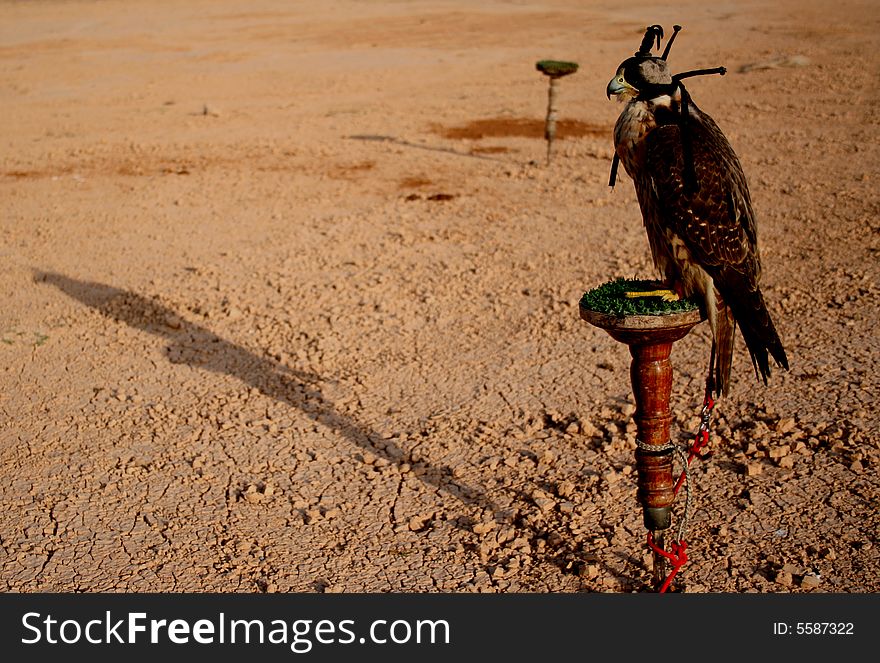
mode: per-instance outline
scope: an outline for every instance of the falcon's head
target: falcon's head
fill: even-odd
[[[673,26],[673,34],[668,41],[662,55],[654,56],[651,52],[655,39],[658,47],[663,36],[663,28],[657,24],[647,28],[639,50],[620,65],[615,76],[609,83],[606,89],[608,98],[614,95],[621,101],[653,99],[662,95],[674,96],[677,89],[681,89],[685,97],[684,86],[680,83],[681,79],[710,74],[719,74],[724,75],[727,70],[723,67],[695,70],[672,75],[666,60],[676,36],[681,29],[679,25]]]
[[[656,57],[632,57],[622,63],[608,85],[606,90],[609,100],[613,94],[620,101],[627,101],[632,98],[647,95],[654,96],[658,93],[669,93],[673,87],[673,79],[666,61]]]
[[[662,56],[652,56],[651,51],[655,38],[658,46],[663,35],[663,28],[657,24],[647,27],[640,49],[633,56],[621,63],[614,77],[608,84],[606,91],[609,100],[613,94],[619,101],[626,101],[638,97],[653,97],[659,94],[669,94],[675,87],[666,59],[671,45],[681,26],[674,26],[674,34],[670,39]]]

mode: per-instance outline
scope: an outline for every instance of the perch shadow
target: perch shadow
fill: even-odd
[[[468,152],[463,152],[450,148],[416,144],[402,139],[391,136],[377,135],[351,135],[345,137],[350,140],[356,140],[370,142],[385,142],[406,147],[451,154],[456,156],[495,161],[498,162],[506,162],[506,160],[478,153]]]
[[[530,118],[497,117],[474,120],[463,125],[449,127],[434,123],[431,128],[433,132],[447,139],[460,140],[479,140],[487,138],[519,137],[537,140],[544,140],[545,123],[544,119]],[[609,134],[609,128],[604,124],[595,124],[573,119],[558,119],[557,124],[557,139],[589,137],[606,139]]]
[[[72,298],[96,310],[107,318],[164,338],[170,342],[164,353],[171,363],[182,363],[233,377],[279,402],[296,408],[317,423],[344,437],[353,444],[399,466],[406,463],[424,470],[416,475],[423,483],[452,496],[469,506],[478,506],[498,514],[499,510],[481,491],[452,481],[452,468],[413,462],[406,451],[388,440],[382,440],[385,448],[377,446],[381,438],[377,433],[338,410],[323,394],[318,384],[322,380],[319,376],[290,368],[278,362],[264,358],[215,334],[202,326],[184,320],[174,310],[136,293],[95,282],[82,281],[51,272],[35,271],[34,282],[47,282]],[[171,328],[164,322],[170,318],[180,320],[179,328]]]

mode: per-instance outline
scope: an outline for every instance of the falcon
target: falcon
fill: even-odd
[[[729,394],[736,325],[739,325],[756,373],[766,385],[770,371],[770,356],[779,367],[789,368],[786,354],[770,316],[759,283],[761,267],[757,242],[756,223],[746,179],[736,154],[714,120],[695,105],[681,80],[694,76],[727,73],[724,68],[698,70],[672,75],[666,60],[680,26],[676,26],[661,57],[651,55],[655,39],[658,47],[663,34],[661,25],[648,26],[639,51],[622,63],[607,87],[607,95],[626,103],[614,127],[615,152],[609,184],[614,185],[619,161],[633,180],[654,262],[669,287],[679,296],[699,298],[710,324],[713,337],[706,393]]]

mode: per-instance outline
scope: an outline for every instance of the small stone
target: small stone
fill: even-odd
[[[621,584],[620,579],[616,577],[607,577],[602,580],[601,584],[606,588],[610,590],[620,590]]]
[[[530,555],[532,551],[532,547],[529,539],[521,536],[514,539],[509,547],[517,551],[522,554]],[[529,557],[524,558],[514,558],[517,559],[521,559],[525,562]]]
[[[563,480],[558,483],[556,488],[556,492],[560,497],[565,498],[572,496],[574,493],[575,488],[575,484],[568,480]]]
[[[273,583],[269,583],[266,587],[266,593],[276,593],[278,590],[277,584]]]
[[[593,437],[598,434],[598,429],[588,420],[584,420],[580,422],[580,431],[582,435],[589,437]]]
[[[597,564],[588,564],[583,567],[582,575],[589,579],[595,579],[599,574],[599,570]]]
[[[791,449],[786,445],[779,445],[781,446],[776,446],[770,449],[768,454],[771,459],[777,460],[784,457],[789,455]]]
[[[794,418],[788,417],[779,420],[776,425],[776,431],[783,434],[788,432],[794,429],[796,422]]]
[[[791,587],[791,583],[792,579],[791,574],[787,571],[783,570],[778,572],[777,572],[775,580],[777,585],[781,585],[784,587]]]
[[[564,543],[565,539],[557,532],[551,532],[547,539],[547,543],[550,547],[554,549],[560,547]]]
[[[792,469],[794,465],[795,461],[795,456],[786,456],[779,459],[778,464],[779,467],[787,469]]]
[[[759,462],[753,462],[746,465],[745,472],[747,476],[757,476],[763,473],[763,464]]]
[[[478,523],[473,526],[473,532],[481,535],[487,533],[491,531],[496,527],[496,523],[493,520],[488,522],[484,522]]]
[[[539,497],[534,500],[536,505],[543,511],[549,511],[553,509],[556,505],[556,501],[551,498],[543,497]]]
[[[566,427],[565,432],[572,435],[576,434],[580,432],[580,425],[576,422],[572,422]]]
[[[181,319],[175,315],[170,314],[165,316],[164,320],[164,324],[168,327],[174,329],[180,329],[182,325]]]
[[[431,514],[420,514],[409,519],[408,523],[408,527],[410,531],[418,532],[424,529],[429,521],[431,520],[432,516]]]
[[[814,573],[808,573],[803,576],[800,583],[800,587],[807,589],[813,589],[818,588],[821,583],[821,579],[819,575]]]
[[[242,494],[242,496],[247,502],[252,503],[257,503],[262,502],[265,496],[264,493],[259,490],[257,485],[253,484],[249,484],[245,490]]]

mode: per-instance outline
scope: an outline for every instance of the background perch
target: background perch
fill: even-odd
[[[536,68],[549,78],[548,103],[544,136],[547,143],[547,164],[550,164],[552,145],[556,131],[558,80],[565,76],[575,73],[578,68],[578,63],[552,60],[543,60],[536,63]]]

